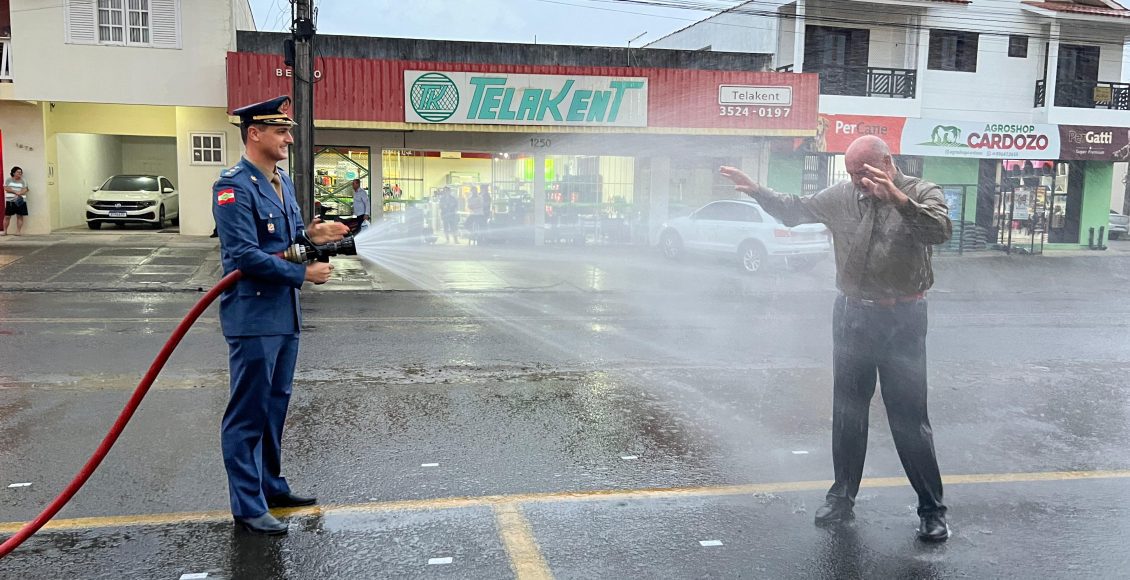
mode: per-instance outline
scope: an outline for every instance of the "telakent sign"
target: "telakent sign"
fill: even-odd
[[[648,123],[648,79],[641,77],[620,77],[421,71],[405,70],[404,75],[404,113],[406,122],[434,124],[440,123],[562,126],[646,127]]]

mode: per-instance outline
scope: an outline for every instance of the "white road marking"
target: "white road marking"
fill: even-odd
[[[702,547],[718,547],[723,546],[723,542],[719,540],[704,540],[699,542]]]
[[[622,460],[637,460],[639,456],[633,455],[626,455],[621,457]]]
[[[452,557],[445,557],[441,558],[432,558],[428,560],[428,565],[445,565],[450,564],[454,561]]]
[[[180,575],[180,580],[203,580],[207,578],[209,574],[207,573],[188,573]]]
[[[809,454],[809,451],[803,450],[795,450],[791,452],[795,455],[805,455]]]
[[[32,483],[30,482],[25,482],[23,483],[15,483],[8,485],[8,488],[15,488],[28,487],[32,485]]]
[[[439,466],[439,463],[425,463],[420,465],[420,467],[424,468],[437,467]]]

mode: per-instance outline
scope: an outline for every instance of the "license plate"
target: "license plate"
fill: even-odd
[[[110,211],[109,214],[110,217],[127,217],[127,212],[123,211]]]

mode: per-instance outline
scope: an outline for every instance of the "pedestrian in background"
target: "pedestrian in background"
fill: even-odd
[[[21,167],[15,166],[10,171],[10,176],[4,181],[5,203],[4,233],[8,234],[11,230],[12,217],[16,216],[16,230],[12,235],[21,236],[25,218],[28,214],[28,206],[26,200],[29,189],[23,177],[23,171]]]
[[[927,409],[927,306],[924,293],[932,286],[931,246],[948,241],[952,228],[943,192],[936,184],[902,174],[895,166],[886,142],[873,135],[856,139],[846,151],[845,164],[852,179],[805,198],[774,192],[761,186],[735,167],[721,167],[721,173],[787,226],[822,222],[833,232],[839,295],[833,311],[834,388],[832,449],[835,481],[815,516],[816,525],[828,525],[853,519],[855,499],[861,482],[867,448],[869,408],[878,377],[896,449],[909,480],[918,495],[919,539],[944,542],[949,537],[942,485]]]
[[[485,220],[485,208],[483,195],[477,186],[468,200],[467,205],[469,214],[466,220],[466,226],[469,232],[468,236],[470,244],[475,244],[479,243]]]
[[[439,204],[441,216],[446,243],[459,244],[458,235],[459,218],[458,213],[458,200],[453,194],[450,188],[446,187],[440,190]]]
[[[361,229],[364,230],[368,228],[370,224],[371,205],[367,190],[361,187],[361,179],[355,179],[352,181],[353,195],[353,215],[361,220]]]
[[[222,294],[220,308],[221,327],[229,347],[230,396],[221,427],[221,444],[228,477],[231,508],[236,524],[253,533],[271,535],[287,534],[287,526],[271,515],[267,509],[312,505],[317,499],[294,494],[281,472],[281,442],[295,371],[301,323],[299,288],[307,281],[321,285],[329,280],[333,267],[327,263],[295,264],[276,256],[299,240],[322,244],[341,239],[349,230],[345,223],[314,221],[304,228],[292,181],[276,164],[288,157],[293,122],[284,111],[291,100],[284,96],[233,111],[241,120],[241,135],[247,153],[236,166],[222,172],[213,190],[213,212],[220,241],[221,258],[225,275],[239,268],[243,278]]]

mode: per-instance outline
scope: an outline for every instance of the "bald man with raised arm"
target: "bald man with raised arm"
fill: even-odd
[[[855,499],[861,482],[867,447],[869,405],[878,379],[897,451],[910,483],[918,494],[919,538],[926,541],[945,541],[949,537],[942,485],[927,409],[927,315],[926,292],[932,285],[931,246],[949,241],[952,230],[944,195],[937,185],[903,174],[895,167],[887,143],[871,135],[854,140],[844,158],[851,181],[837,184],[809,198],[777,193],[759,185],[738,169],[722,166],[721,171],[741,191],[758,201],[762,208],[789,226],[805,223],[824,223],[833,234],[839,294],[833,312],[834,365],[833,454],[835,480],[815,518],[817,526],[835,524],[853,519]]]

